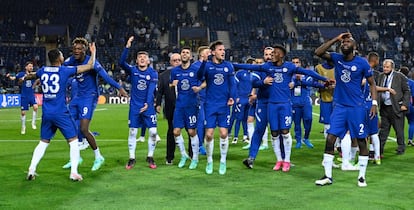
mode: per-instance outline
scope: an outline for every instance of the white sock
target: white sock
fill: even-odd
[[[220,138],[220,154],[221,154],[220,158],[220,162],[225,163],[226,163],[226,159],[229,145],[228,138],[227,136],[225,139]]]
[[[327,136],[327,131],[330,127],[330,124],[324,124],[324,136],[325,140]]]
[[[324,153],[323,160],[323,164],[325,172],[325,176],[331,178],[332,178],[332,168],[334,156],[333,155]]]
[[[281,153],[280,144],[279,135],[275,137],[272,136],[271,139],[272,137],[272,144],[275,155],[277,159],[277,161],[282,161],[282,157]]]
[[[355,161],[356,154],[358,150],[358,147],[351,147],[351,151],[350,156],[351,154],[350,159],[351,161]]]
[[[129,154],[129,158],[131,159],[135,159],[136,143],[137,128],[129,128],[128,144]]]
[[[342,140],[341,140],[342,158],[342,163],[345,164],[349,164],[350,159],[351,147],[351,138],[349,134],[346,134]]]
[[[33,113],[32,117],[33,115],[32,120],[32,124],[35,124],[36,120],[36,118],[37,112],[35,111],[33,111]]]
[[[22,128],[25,127],[26,127],[25,124],[26,119],[26,115],[22,116],[21,115],[21,120]]]
[[[148,147],[148,152],[147,156],[149,157],[153,157],[156,146],[156,142],[157,128],[155,127],[153,127],[148,129],[149,130]]]
[[[366,170],[368,163],[368,156],[359,156],[358,158],[359,170],[359,174],[358,178],[361,177],[363,177],[365,179]]]
[[[180,152],[182,157],[186,157],[188,156],[185,149],[184,140],[182,135],[178,135],[180,136],[175,137],[175,140]]]
[[[266,127],[264,134],[262,138],[262,145],[267,147],[268,145],[268,128]]]
[[[284,162],[290,162],[291,153],[292,143],[292,138],[290,133],[286,134],[282,134],[284,146],[285,157]]]
[[[369,145],[369,149],[370,153],[372,151],[374,151],[374,147],[372,143]],[[372,139],[372,138],[371,137],[371,139]]]
[[[374,154],[374,159],[380,159],[380,143],[378,134],[373,134],[374,135],[371,135],[372,144],[373,144],[374,150],[375,156]]]
[[[199,139],[198,135],[193,136],[195,137],[190,137],[192,150],[193,154],[192,160],[198,161],[199,151]]]
[[[102,156],[100,152],[99,148],[98,146],[96,150],[94,150],[95,158],[96,159],[102,158]]]
[[[41,140],[34,150],[32,157],[31,163],[29,167],[29,171],[31,171],[35,172],[38,164],[42,158],[49,144],[42,141]]]
[[[78,167],[80,156],[80,152],[78,144],[78,139],[77,139],[73,141],[72,140],[69,144],[70,148],[70,155],[71,169],[71,173],[74,174],[78,174]]]
[[[210,140],[212,141],[205,141],[206,145],[204,146],[206,146],[206,150],[207,162],[210,163],[213,161],[213,157],[214,143],[214,139]]]
[[[248,137],[251,142],[252,138],[254,131],[255,127],[254,129],[254,124],[253,122],[249,122],[248,124],[247,122],[248,132]]]

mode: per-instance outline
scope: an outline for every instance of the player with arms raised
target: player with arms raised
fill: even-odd
[[[43,92],[42,118],[41,129],[41,139],[34,151],[33,154],[27,177],[28,180],[34,180],[36,175],[36,169],[38,164],[42,158],[52,138],[55,134],[58,128],[69,143],[70,151],[71,172],[69,178],[75,181],[80,181],[84,178],[78,173],[78,166],[80,155],[78,144],[77,129],[74,121],[70,114],[66,104],[66,85],[70,77],[77,73],[85,72],[93,68],[96,55],[96,49],[93,42],[90,46],[92,54],[87,64],[74,67],[62,66],[64,59],[62,54],[58,49],[54,49],[48,52],[48,56],[52,66],[43,67],[34,74],[25,75],[26,80],[34,78],[40,78]]]

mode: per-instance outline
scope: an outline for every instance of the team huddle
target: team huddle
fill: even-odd
[[[320,122],[324,124],[326,143],[323,159],[324,175],[314,183],[321,186],[332,184],[332,170],[334,163],[335,144],[340,144],[342,149],[342,170],[359,170],[357,185],[361,187],[367,186],[366,173],[369,152],[367,138],[372,142],[375,162],[379,164],[385,142],[378,140],[378,126],[377,107],[381,103],[388,105],[391,87],[378,87],[374,79],[372,67],[367,60],[355,54],[356,42],[350,33],[343,33],[325,43],[315,50],[315,54],[327,62],[315,67],[316,71],[302,68],[298,57],[285,62],[286,50],[281,44],[265,48],[263,60],[248,59],[246,64],[231,63],[225,60],[225,48],[223,42],[216,41],[197,50],[200,59],[191,64],[192,53],[190,48],[182,47],[178,58],[179,62],[168,73],[168,87],[176,97],[171,120],[168,125],[172,132],[174,142],[179,149],[181,156],[178,167],[183,168],[190,159],[188,168],[192,170],[198,167],[200,153],[206,153],[206,160],[205,174],[213,174],[214,131],[218,126],[220,157],[218,171],[221,176],[227,173],[226,163],[231,129],[235,120],[235,134],[232,143],[236,144],[241,122],[244,132],[244,141],[249,144],[244,148],[249,149],[248,157],[242,163],[251,170],[259,150],[267,148],[267,130],[270,129],[272,146],[277,160],[272,170],[289,172],[291,167],[292,136],[289,131],[294,121],[295,127],[296,148],[301,148],[303,142],[307,147],[314,148],[309,139],[312,122],[311,86],[321,92]],[[99,95],[97,85],[98,75],[114,87],[120,90],[121,96],[127,96],[125,90],[108,75],[96,59],[96,48],[94,44],[89,44],[91,55],[85,55],[89,45],[84,38],[76,38],[73,43],[73,55],[64,62],[62,53],[56,49],[47,53],[52,66],[43,67],[35,73],[27,72],[21,77],[26,82],[39,77],[43,92],[43,110],[40,142],[34,150],[27,178],[32,181],[36,176],[36,169],[58,127],[70,145],[70,161],[63,167],[71,169],[70,180],[80,181],[84,178],[77,172],[78,165],[82,162],[78,143],[85,137],[95,154],[95,161],[91,170],[96,171],[101,167],[105,159],[101,154],[89,126]],[[129,127],[128,146],[129,158],[125,166],[127,170],[132,169],[136,162],[137,133],[139,128],[148,128],[149,134],[147,160],[149,167],[153,169],[157,168],[153,155],[157,144],[157,113],[159,109],[154,104],[162,104],[154,94],[162,81],[157,72],[150,65],[149,53],[140,50],[135,58],[136,65],[130,65],[127,59],[134,37],[129,37],[119,62],[120,66],[128,73],[131,85],[128,123]],[[65,87],[71,76],[75,76],[78,86],[74,97],[67,106]],[[186,150],[182,133],[184,127],[190,138],[190,154]],[[358,145],[359,151],[358,164],[353,166],[350,162],[356,152],[350,145]],[[341,53],[328,52],[329,48],[339,41]],[[384,60],[384,68],[394,69],[393,60]],[[389,97],[377,98],[377,91]],[[301,123],[302,119],[305,131],[302,139]],[[167,164],[172,164],[172,160],[167,152]]]

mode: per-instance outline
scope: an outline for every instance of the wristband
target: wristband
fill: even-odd
[[[374,106],[378,106],[378,104],[377,100],[372,100],[372,105]]]

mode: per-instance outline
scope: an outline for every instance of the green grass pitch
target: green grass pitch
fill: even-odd
[[[18,108],[0,109],[0,209],[365,209],[413,209],[414,186],[411,181],[414,175],[414,148],[408,147],[405,154],[400,156],[395,155],[396,142],[389,141],[386,146],[385,157],[380,166],[369,164],[367,171],[367,179],[368,187],[364,188],[357,187],[358,172],[344,172],[338,169],[333,170],[334,185],[322,187],[315,186],[314,181],[323,175],[323,169],[321,165],[324,143],[321,126],[315,114],[310,138],[316,148],[292,149],[292,162],[295,166],[287,173],[272,171],[276,158],[271,148],[260,152],[251,171],[242,164],[242,160],[247,157],[248,151],[242,150],[243,142],[236,145],[230,144],[228,156],[227,173],[223,176],[218,174],[219,147],[217,141],[214,151],[214,175],[205,175],[206,156],[200,156],[200,162],[197,170],[188,170],[188,160],[186,168],[179,169],[177,165],[180,155],[177,149],[175,163],[172,167],[165,165],[166,135],[166,121],[159,115],[158,130],[162,140],[157,146],[154,157],[158,166],[156,170],[149,169],[145,161],[147,150],[147,142],[137,144],[137,165],[130,171],[125,170],[125,164],[128,158],[127,138],[128,134],[128,105],[98,105],[91,126],[91,130],[100,132],[97,141],[106,162],[99,171],[94,172],[90,170],[95,156],[90,148],[81,152],[84,162],[78,169],[85,179],[81,182],[70,182],[69,171],[61,168],[69,158],[69,148],[59,132],[52,141],[37,169],[38,177],[33,181],[25,180],[27,169],[30,163],[32,153],[39,140],[39,130],[32,130],[28,121],[26,135],[20,135],[20,112]],[[31,110],[26,119],[31,120]],[[318,114],[318,108],[314,106],[314,112]],[[36,122],[40,129],[40,119]]]

